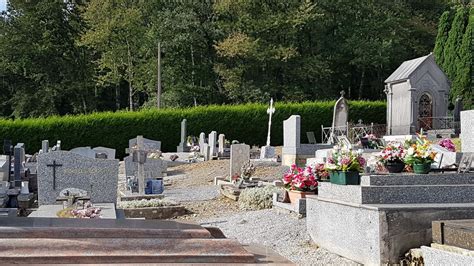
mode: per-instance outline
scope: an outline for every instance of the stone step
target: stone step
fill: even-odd
[[[245,250],[238,242],[228,239],[168,239],[156,238],[152,239],[136,238],[92,238],[70,239],[59,239],[45,238],[40,241],[31,241],[31,239],[17,238],[0,239],[0,256],[2,263],[15,263],[19,264],[26,263],[44,264],[73,263],[92,263],[96,264],[103,263],[216,263],[252,263],[256,261],[254,255]]]
[[[458,173],[433,173],[431,174],[393,174],[379,175],[361,176],[361,186],[382,186],[405,185],[455,185],[470,184],[474,184],[474,173],[456,174]]]
[[[381,186],[374,186],[338,185],[325,182],[321,182],[318,192],[318,196],[322,198],[327,199],[353,203],[358,204],[399,204],[422,203],[474,203],[474,184],[452,185],[403,185]]]

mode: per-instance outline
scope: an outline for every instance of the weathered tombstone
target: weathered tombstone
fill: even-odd
[[[58,152],[43,153],[38,156],[38,201],[39,205],[50,204],[55,204],[60,192],[64,189],[69,188],[75,188],[84,190],[89,192],[92,203],[116,203],[117,195],[118,174],[119,160],[113,159],[100,159],[90,158],[67,151],[56,151]]]
[[[144,175],[145,179],[152,178],[160,178],[164,176],[163,172],[166,172],[166,162],[161,159],[157,158],[147,158],[144,164]],[[128,156],[124,157],[125,168],[125,172],[126,176],[138,176],[138,163],[133,161],[133,155]]]
[[[447,106],[450,88],[449,80],[442,70],[436,63],[433,54],[428,55],[403,62],[385,81],[385,92],[387,96],[387,131],[388,135],[406,135],[415,134],[422,127],[426,129],[436,128],[436,123],[442,122],[432,118],[437,117],[446,117],[448,108]]]
[[[212,160],[213,157],[217,155],[216,149],[217,145],[217,133],[216,131],[212,131],[209,135],[209,142],[210,152],[210,156],[209,160]]]
[[[233,144],[232,146],[231,144],[230,161],[230,178],[232,181],[232,177],[237,175],[240,176],[241,174],[241,170],[242,166],[250,160],[250,146],[245,144]]]
[[[177,152],[189,152],[190,149],[187,144],[187,128],[186,123],[187,125],[187,120],[185,119],[183,119],[181,123],[181,136],[179,145],[177,147]]]
[[[218,139],[218,154],[222,154],[224,153],[225,143],[225,135],[223,134],[219,134]]]
[[[312,144],[316,144],[317,143],[316,140],[314,132],[306,132],[306,133],[308,139],[308,143]]]
[[[148,151],[155,150],[160,150],[161,152],[161,141],[151,140],[152,139],[143,138],[143,146],[144,150]],[[137,138],[134,138],[129,140],[129,147],[130,149],[137,145]]]
[[[43,140],[42,143],[42,153],[46,153],[49,152],[49,141],[47,140]]]
[[[90,158],[96,158],[96,152],[89,147],[89,146],[87,147],[79,147],[71,149],[70,152],[83,156]]]
[[[24,175],[24,169],[23,165],[25,160],[25,148],[23,143],[18,143],[14,148],[14,167],[15,187],[21,187],[21,179],[23,173]]]
[[[455,107],[453,113],[454,126],[455,130],[455,134],[458,135],[460,134],[460,121],[461,119],[460,114],[463,109],[463,107],[462,98],[458,97],[457,97],[455,101]]]
[[[329,141],[331,141],[331,143],[335,143],[335,138],[337,135],[337,131],[345,130],[344,129],[345,126],[347,129],[349,107],[347,101],[344,97],[345,91],[340,91],[341,97],[336,101],[333,112],[333,118],[330,136]],[[347,134],[347,132],[344,133]]]
[[[201,150],[203,157],[204,155],[204,160],[207,161],[211,159],[210,148],[209,144],[205,143],[204,143],[202,147],[202,152]]]
[[[461,130],[460,138],[461,140],[461,146],[462,152],[474,152],[474,110],[468,110],[460,112]]]
[[[261,147],[260,156],[261,159],[269,158],[273,158],[275,155],[275,148],[271,146],[271,131],[272,117],[275,112],[275,108],[273,106],[273,98],[271,98],[269,107],[267,110],[267,114],[269,115],[268,128],[266,144],[264,147]]]
[[[96,158],[98,153],[105,153],[107,155],[107,159],[115,159],[116,154],[116,150],[114,149],[109,148],[100,146],[92,149],[92,150],[96,152]]]
[[[204,132],[201,132],[199,136],[199,145],[201,154],[205,154],[203,153],[204,149],[204,146],[202,146],[206,143],[206,139],[205,134]]]

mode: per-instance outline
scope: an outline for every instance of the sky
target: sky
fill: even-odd
[[[6,10],[6,4],[7,0],[0,0],[0,11],[2,11]]]

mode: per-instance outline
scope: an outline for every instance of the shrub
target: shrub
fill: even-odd
[[[138,208],[153,207],[157,207],[174,206],[178,205],[177,203],[169,200],[163,199],[154,199],[146,200],[148,199],[143,199],[141,200],[123,201],[119,203],[119,208],[127,209],[132,208]]]
[[[162,141],[162,148],[165,152],[176,151],[176,147],[180,141],[180,123],[182,119],[187,118],[188,135],[198,136],[200,132],[208,133],[213,130],[225,134],[227,139],[231,140],[236,139],[251,145],[265,145],[267,133],[268,116],[266,112],[267,104],[254,104],[201,106],[192,108],[172,109],[151,109],[134,112],[104,112],[84,115],[15,120],[0,120],[0,139],[11,139],[13,143],[20,142],[25,143],[28,153],[34,153],[40,149],[42,140],[47,139],[53,144],[58,140],[62,140],[62,148],[66,150],[81,146],[103,146],[116,149],[118,158],[123,158],[129,139],[142,135],[147,138]],[[331,126],[334,101],[324,102],[277,103],[272,125],[272,145],[283,145],[283,121],[292,115],[297,114],[301,115],[301,141],[305,143],[307,131],[314,131],[316,136],[320,135],[322,125]],[[385,123],[386,109],[385,102],[351,101],[349,105],[350,121],[361,119],[368,123]]]
[[[267,209],[272,207],[272,200],[273,194],[279,191],[280,189],[276,187],[272,186],[267,186],[263,187],[248,188],[243,190],[240,195],[238,200],[239,204],[239,208],[243,210],[256,210]]]

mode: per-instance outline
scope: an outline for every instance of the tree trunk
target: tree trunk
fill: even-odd
[[[361,75],[361,77],[359,86],[358,95],[358,99],[361,100],[362,98],[363,87],[365,76],[365,69],[363,69]]]
[[[129,92],[129,105],[130,111],[133,111],[133,96],[132,77],[132,68],[131,55],[130,46],[128,40],[127,41],[128,60],[128,74]]]

